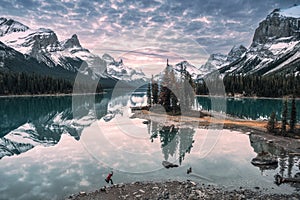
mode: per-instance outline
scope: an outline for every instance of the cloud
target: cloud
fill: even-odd
[[[190,20],[193,22],[200,22],[208,24],[212,23],[211,22],[208,18],[209,17],[204,16],[204,17],[197,18]]]
[[[45,27],[54,30],[60,39],[65,39],[76,33],[79,37],[83,45],[90,50],[101,54],[105,53],[105,49],[113,49],[118,50],[122,49],[128,51],[150,45],[156,45],[160,48],[165,48],[171,51],[184,52],[184,57],[188,57],[194,61],[199,60],[194,56],[185,56],[191,52],[193,47],[192,43],[196,44],[210,54],[216,52],[227,53],[233,45],[242,44],[246,46],[250,45],[255,29],[260,21],[264,19],[274,8],[281,7],[287,7],[300,2],[300,0],[288,0],[284,1],[270,0],[263,1],[257,0],[226,0],[228,1],[214,0],[207,1],[205,0],[185,1],[177,0],[158,0],[146,1],[126,0],[89,1],[79,0],[75,1],[63,0],[35,0],[13,1],[3,0],[0,4],[0,12],[6,17],[13,18],[33,28]],[[194,42],[182,42],[181,37],[188,39]],[[118,57],[115,51],[112,55]],[[156,29],[155,33],[150,30]],[[147,37],[150,37],[151,43]]]

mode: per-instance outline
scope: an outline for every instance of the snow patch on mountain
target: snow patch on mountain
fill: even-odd
[[[111,76],[117,79],[127,81],[132,81],[140,79],[143,80],[145,79],[145,74],[140,70],[136,70],[132,68],[131,68],[123,63],[122,59],[119,60],[121,61],[115,61],[112,57],[107,54],[104,54],[102,58],[103,58],[106,60],[107,64],[107,73]]]
[[[15,32],[23,32],[29,29],[30,28],[22,24],[21,23],[11,19],[4,18],[0,18],[0,36],[1,36]]]
[[[25,124],[16,129],[8,134],[3,138],[5,138],[10,141],[16,143],[30,144],[34,146],[38,145],[39,143],[40,142],[35,141],[32,136],[35,135],[37,136],[38,135],[36,131],[36,129],[34,125],[30,123],[25,123]]]
[[[36,130],[33,124],[27,123],[25,123],[25,124],[14,130],[9,133],[0,139],[0,159],[5,156],[11,156],[15,154],[19,154],[27,151],[33,148],[34,146],[39,145],[39,142],[35,141],[33,136],[37,134]]]
[[[178,77],[183,71],[187,71],[192,77],[195,80],[197,80],[199,75],[203,74],[202,73],[200,70],[188,62],[187,61],[183,61],[179,63],[174,66],[173,67],[175,74],[177,74]]]
[[[247,48],[242,45],[237,45],[232,48],[227,55],[219,54],[213,54],[211,55],[206,63],[200,67],[200,70],[206,73],[203,74],[206,75],[216,70],[218,70],[241,58],[243,56],[244,56],[247,50]],[[229,69],[232,71],[235,69]]]
[[[274,42],[274,43],[270,45],[269,49],[273,54],[274,55],[278,55],[286,53],[292,50],[299,42],[299,41],[282,42],[281,42],[277,40],[279,42]]]
[[[271,70],[266,73],[265,75],[270,74],[274,72],[278,71],[278,70],[283,68],[294,61],[299,59],[300,57],[300,53],[299,51],[297,52],[291,57],[286,60],[282,63],[278,65],[278,66]]]

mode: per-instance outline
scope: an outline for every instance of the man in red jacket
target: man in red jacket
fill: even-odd
[[[111,174],[110,172],[105,180],[107,183],[111,182],[109,183],[113,184],[113,182],[111,178],[113,176],[113,172],[111,170]]]

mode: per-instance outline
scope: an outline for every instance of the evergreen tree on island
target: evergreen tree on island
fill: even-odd
[[[152,74],[151,84],[152,82],[152,103],[154,104],[158,104],[158,85],[156,81],[154,81],[154,78]]]
[[[161,87],[159,95],[159,102],[165,109],[168,113],[170,110],[170,102],[171,92],[169,88],[168,87],[169,82],[170,84],[170,79],[168,66],[169,66],[167,62],[167,66],[165,70],[164,71],[164,75],[162,80]]]
[[[191,109],[194,104],[195,94],[195,85],[194,81],[191,76],[182,65],[181,72],[180,70],[181,75],[179,79],[175,76],[175,72],[171,64],[170,66],[167,58],[167,64],[162,77],[161,78],[161,82],[159,86],[155,81],[152,75],[152,83],[150,86],[148,85],[147,95],[148,99],[152,99],[151,104],[161,104],[164,108],[167,113],[173,115],[177,115],[182,114],[182,111],[187,112]],[[151,102],[148,100],[148,104]]]
[[[148,83],[147,94],[147,103],[150,108],[152,104],[151,86],[151,85],[152,84]]]
[[[268,132],[273,133],[275,131],[276,121],[276,116],[274,111],[273,111],[270,116],[267,126],[267,128]]]

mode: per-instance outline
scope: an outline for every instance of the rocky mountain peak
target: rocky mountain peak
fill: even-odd
[[[106,53],[104,55],[103,53],[102,59],[108,63],[108,64],[111,63],[115,63],[115,62],[114,58],[110,55]]]
[[[300,6],[293,6],[293,7],[286,9],[276,9],[267,16],[266,19],[261,22],[260,22],[259,26],[256,30],[253,38],[253,42],[252,46],[255,46],[259,44],[263,44],[274,41],[275,40],[281,38],[288,38],[291,40],[299,40],[300,38]]]
[[[228,54],[227,58],[228,59],[226,60],[231,62],[236,60],[241,57],[243,53],[245,53],[247,50],[247,48],[242,45],[236,45],[238,46],[234,46],[230,51]]]
[[[75,34],[73,34],[71,38],[66,40],[63,46],[66,48],[80,47],[81,49],[81,45],[80,43],[77,35]]]
[[[30,28],[26,26],[19,22],[12,19],[9,19],[1,17],[0,20],[0,36],[14,32],[23,32],[29,29]]]

